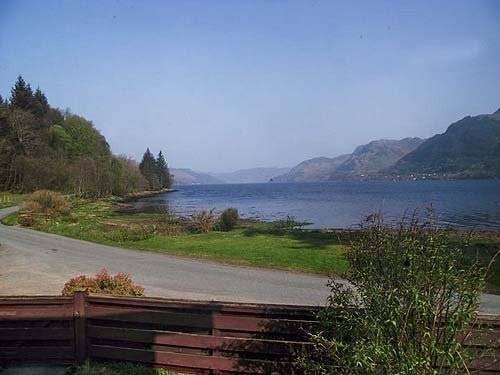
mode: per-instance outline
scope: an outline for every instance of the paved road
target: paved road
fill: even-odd
[[[68,238],[17,227],[7,227],[0,224],[0,295],[36,295],[59,294],[68,279],[78,274],[94,274],[104,267],[113,273],[122,272],[130,273],[134,281],[144,286],[147,296],[189,299],[248,302],[321,305],[325,303],[328,291],[326,278],[308,275],[243,267],[237,267],[148,252],[122,249]],[[482,311],[486,313],[500,313],[500,296],[484,295]],[[14,211],[14,207],[0,210],[0,217]]]

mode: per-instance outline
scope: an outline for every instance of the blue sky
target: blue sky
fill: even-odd
[[[0,92],[5,98],[19,73],[35,87],[40,85],[52,105],[71,110],[93,121],[107,138],[114,152],[140,158],[145,148],[165,151],[170,165],[205,171],[225,171],[260,166],[291,166],[305,159],[317,156],[334,156],[351,151],[356,146],[378,138],[427,137],[445,130],[450,123],[469,114],[488,113],[500,108],[500,2],[496,1],[255,1],[22,1],[1,0],[0,5]]]

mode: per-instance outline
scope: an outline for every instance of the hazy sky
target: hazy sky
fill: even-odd
[[[165,150],[170,165],[206,171],[224,171],[259,166],[291,166],[305,159],[317,156],[334,156],[351,151],[357,145],[379,138],[426,137],[445,130],[450,123],[469,114],[493,112],[500,106],[500,1],[495,1],[319,1],[184,1],[38,1],[0,0],[0,92],[5,98],[19,73],[35,87],[40,86],[53,106],[67,108],[93,121],[107,138],[114,152],[140,158],[147,145],[154,151]]]

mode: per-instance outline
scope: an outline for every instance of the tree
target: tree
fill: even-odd
[[[40,118],[46,115],[49,111],[50,107],[48,103],[48,101],[45,95],[40,89],[41,88],[37,88],[34,95],[33,100],[32,111],[34,115],[38,118]]]
[[[156,160],[157,175],[159,180],[160,187],[163,188],[171,188],[172,184],[172,180],[168,166],[163,154],[162,151],[160,151]]]
[[[142,174],[145,178],[147,180],[149,189],[155,190],[159,188],[160,184],[157,171],[158,171],[155,158],[148,148],[147,149],[143,156],[141,163],[139,164],[139,168]]]
[[[20,109],[28,110],[32,110],[33,106],[33,102],[34,98],[32,90],[30,85],[25,82],[22,76],[18,76],[18,78],[14,86],[11,90],[11,95],[10,104],[14,107]]]

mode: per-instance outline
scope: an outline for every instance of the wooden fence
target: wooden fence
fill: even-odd
[[[232,373],[271,374],[294,374],[293,362],[299,354],[311,349],[305,332],[318,325],[315,316],[318,309],[306,306],[261,305],[157,299],[153,298],[116,297],[89,295],[79,292],[73,297],[0,297],[0,363],[31,362],[79,363],[88,358],[95,360],[122,360],[133,361],[184,372],[225,374]],[[473,335],[468,344],[478,348],[490,347],[490,353],[473,364],[484,374],[500,373],[500,363],[494,360],[500,355],[500,316],[481,316],[477,324],[489,326],[487,335]]]

